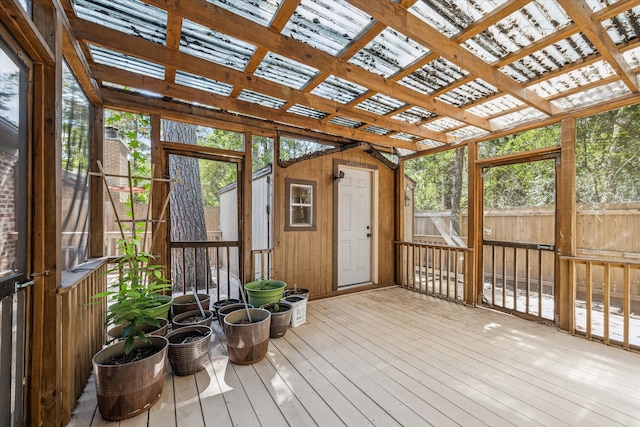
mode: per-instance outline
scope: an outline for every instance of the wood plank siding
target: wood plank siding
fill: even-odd
[[[640,372],[637,368],[640,355],[574,337],[550,327],[486,309],[472,308],[394,287],[309,302],[306,324],[289,330],[283,338],[271,340],[267,357],[255,365],[241,366],[229,364],[221,331],[215,322],[217,336],[212,342],[205,370],[187,377],[168,376],[161,400],[146,413],[118,424],[122,426],[311,426],[422,425],[503,426],[509,425],[530,426],[640,426]],[[70,426],[118,425],[104,422],[96,408],[94,384],[91,379],[72,417]]]

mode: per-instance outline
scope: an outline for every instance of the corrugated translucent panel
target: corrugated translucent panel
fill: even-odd
[[[410,134],[404,132],[400,132],[390,136],[392,138],[405,141],[414,141],[421,138],[418,137],[418,136]]]
[[[530,89],[544,97],[554,96],[560,93],[586,85],[592,83],[597,82],[604,78],[615,76],[615,72],[606,61],[598,61],[598,62],[550,79],[541,82],[535,85],[530,86]]]
[[[371,17],[342,0],[302,0],[291,18],[283,29],[282,34],[304,42],[315,48],[334,55],[341,51],[371,21]]]
[[[601,86],[562,98],[552,101],[554,104],[563,109],[569,109],[577,107],[584,107],[590,105],[604,102],[610,99],[614,99],[631,93],[627,86],[623,82],[616,82]]]
[[[367,88],[332,75],[313,89],[311,93],[340,103],[347,104],[368,90]]]
[[[385,152],[380,152],[381,155],[391,162],[395,164],[398,164],[399,160],[397,155]],[[406,150],[409,151],[411,150]]]
[[[339,125],[351,128],[357,128],[363,125],[364,123],[362,122],[343,117],[337,116],[330,119],[329,122]]]
[[[390,28],[387,28],[376,37],[353,57],[349,59],[349,62],[357,65],[371,72],[388,77],[394,74],[414,61],[428,53],[428,49],[424,47],[400,33]]]
[[[457,33],[507,1],[505,0],[423,0],[418,2],[410,8],[410,12],[414,14],[449,37]]]
[[[640,14],[640,6],[636,6],[636,7],[616,16],[615,18],[604,21],[602,24],[613,41],[617,44],[625,43],[633,39],[637,38],[640,32],[640,24],[639,20]]]
[[[458,66],[443,58],[438,58],[400,80],[399,83],[412,89],[424,94],[429,94],[451,84],[469,74]]]
[[[457,107],[461,107],[492,95],[498,92],[495,87],[480,79],[477,79],[464,85],[460,86],[437,97],[441,101],[451,104]]]
[[[179,70],[177,70],[175,82],[182,85],[221,95],[228,96],[231,92],[234,86],[221,82],[201,76],[196,75]]]
[[[269,52],[265,57],[260,65],[254,74],[269,80],[291,87],[298,89],[302,88],[314,77],[318,70],[303,64],[274,53]]]
[[[626,51],[623,55],[625,59],[629,64],[631,68],[635,68],[640,67],[640,47],[637,47],[630,50]]]
[[[419,144],[425,146],[429,148],[433,148],[438,147],[444,145],[444,143],[437,141],[426,139],[424,139],[416,142]]]
[[[362,109],[371,112],[378,114],[383,115],[387,114],[405,105],[404,102],[388,96],[383,94],[377,94],[371,97],[356,105],[356,108]]]
[[[597,53],[595,48],[583,34],[579,33],[548,47],[536,52],[502,68],[501,71],[510,77],[520,82],[525,82],[544,74],[558,69],[568,64],[571,64],[591,55]]]
[[[287,101],[273,97],[255,92],[245,89],[243,89],[238,97],[238,100],[249,102],[257,104],[276,109],[280,109]]]
[[[287,110],[287,112],[296,114],[307,117],[318,119],[322,119],[328,115],[327,113],[314,109],[296,104]]]
[[[523,102],[510,95],[506,95],[498,98],[492,99],[481,104],[469,108],[465,111],[480,117],[487,117],[495,115],[508,110],[522,106]]]
[[[222,65],[239,70],[244,70],[255,50],[255,46],[191,21],[184,18],[182,28],[182,34],[180,40],[180,51]]]
[[[206,0],[209,2],[217,6],[221,7],[260,24],[264,26],[268,26],[275,15],[282,1],[283,0]]]
[[[566,13],[555,1],[543,0],[537,0],[531,2],[474,37],[465,43],[465,47],[484,59],[491,58],[490,62],[500,59],[511,53],[527,46],[570,24],[571,20]]]
[[[79,17],[100,25],[104,26],[160,44],[165,44],[166,36],[167,12],[163,10],[137,0],[74,0],[75,11]]]
[[[364,128],[363,129],[364,131],[380,135],[386,135],[392,132],[391,130],[373,125],[371,125]]]
[[[610,5],[614,4],[618,2],[618,0],[585,0],[590,9],[594,12],[597,12],[602,9]]]
[[[473,126],[467,126],[450,132],[447,134],[457,139],[461,139],[473,137],[477,137],[489,133],[489,132],[483,129]]]
[[[164,66],[158,64],[134,57],[93,45],[89,45],[91,54],[95,62],[135,73],[152,77],[159,79],[164,79]]]
[[[145,91],[134,88],[127,86],[122,85],[113,83],[107,81],[103,81],[101,86],[108,87],[123,90],[128,92],[145,94],[143,95],[158,98],[162,97],[162,95],[154,92]]]
[[[534,108],[530,107],[491,119],[491,122],[501,129],[511,127],[523,123],[529,122],[534,120],[543,119],[549,116]]]
[[[428,129],[438,132],[447,131],[445,130],[460,126],[464,123],[463,122],[447,117],[442,117],[426,124],[422,126]]]

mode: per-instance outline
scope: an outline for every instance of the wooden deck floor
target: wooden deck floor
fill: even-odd
[[[93,382],[89,383],[72,418],[71,426],[118,425],[123,426],[242,426],[393,426],[508,425],[531,426],[640,426],[640,355],[568,335],[553,328],[485,309],[465,307],[398,288],[388,288],[309,302],[306,324],[289,330],[285,337],[271,340],[267,357],[256,365],[240,366],[228,362],[220,332],[210,348],[210,360],[203,371],[188,377],[168,375],[161,400],[146,413],[119,423],[106,423],[97,411]]]

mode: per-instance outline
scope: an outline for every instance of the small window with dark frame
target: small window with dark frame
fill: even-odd
[[[316,196],[316,182],[291,179],[286,179],[286,198],[287,202],[285,231],[312,231],[316,230],[316,218],[315,210],[316,204],[315,200]]]

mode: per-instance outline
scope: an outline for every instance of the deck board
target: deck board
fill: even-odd
[[[254,365],[240,366],[229,363],[226,353],[224,335],[215,321],[216,338],[212,340],[208,360],[203,371],[186,377],[174,377],[169,367],[162,399],[145,414],[119,423],[104,422],[96,408],[95,385],[91,379],[72,416],[71,426],[269,426],[326,426],[459,425],[584,426],[607,425],[640,426],[640,354],[610,347],[566,334],[553,328],[486,309],[466,307],[399,288],[387,288],[309,302],[306,324],[289,330],[283,338],[271,340],[266,358]]]

